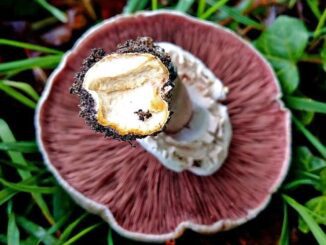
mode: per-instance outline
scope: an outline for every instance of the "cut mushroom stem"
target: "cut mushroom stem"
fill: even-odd
[[[173,134],[178,132],[187,125],[191,118],[192,114],[192,103],[189,97],[189,95],[185,86],[182,82],[178,76],[175,81],[175,86],[171,99],[171,109],[173,113],[170,120],[167,124],[164,130],[167,134]]]
[[[103,50],[93,50],[93,53],[85,60],[82,73],[77,74],[75,83],[73,85],[71,91],[80,96],[80,100],[81,116],[85,118],[86,122],[95,130],[103,133],[107,136],[123,140],[131,140],[157,134],[163,130],[167,133],[175,133],[182,129],[188,122],[191,116],[192,106],[186,89],[177,75],[176,69],[171,61],[170,57],[159,46],[155,45],[152,39],[147,37],[142,37],[135,40],[129,40],[124,43],[119,45],[116,51],[106,56]]]

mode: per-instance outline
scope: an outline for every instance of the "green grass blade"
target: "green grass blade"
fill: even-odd
[[[8,125],[4,120],[0,119],[0,139],[5,143],[14,143],[16,142],[15,138]],[[25,159],[21,153],[12,151],[8,151],[7,153],[13,162],[20,163],[24,165],[28,165],[27,161]],[[27,171],[18,170],[18,172],[23,179],[25,179],[31,177],[31,174]]]
[[[298,170],[297,172],[299,177],[304,178],[306,178],[318,181],[320,180],[320,176],[315,173],[313,173],[306,171],[302,170]]]
[[[318,24],[314,32],[313,37],[316,38],[320,35],[322,29],[325,25],[326,17],[326,9],[325,9],[322,15],[319,20]]]
[[[61,217],[49,230],[48,228],[47,234],[49,234],[49,235],[54,233],[58,231],[66,222],[69,218],[70,217],[70,213],[66,214],[68,215]]]
[[[326,34],[326,27],[324,27],[320,29],[320,35],[322,35]],[[324,68],[324,70],[325,70],[325,69]]]
[[[151,0],[151,6],[152,10],[157,10],[158,8],[158,1],[156,0]]]
[[[38,148],[36,142],[34,141],[22,141],[20,142],[0,142],[0,150],[7,151],[12,151],[26,153],[33,153],[38,152]]]
[[[125,13],[133,13],[139,10],[141,10],[145,8],[149,2],[149,0],[128,0],[128,1],[123,11]]]
[[[194,4],[194,0],[179,0],[177,5],[176,6],[175,10],[180,11],[186,13],[192,6]]]
[[[307,130],[304,126],[296,117],[292,116],[292,119],[297,128],[298,128],[307,139],[320,153],[325,159],[326,157],[326,149],[324,145],[312,134]]]
[[[220,8],[226,4],[229,0],[220,0],[218,1],[208,9],[199,17],[202,19],[207,19],[212,15]]]
[[[21,245],[40,245],[40,242],[39,244],[38,239],[33,236],[29,236],[29,237],[23,240],[21,240]]]
[[[0,81],[0,91],[2,91],[8,95],[9,96],[15,99],[21,103],[33,109],[37,108],[36,107],[36,102],[35,102],[19,92],[7,85],[6,85]]]
[[[54,221],[54,219],[50,213],[49,209],[46,202],[44,201],[43,197],[39,194],[37,194],[33,193],[32,195],[36,203],[40,209],[43,215],[52,226],[55,222]]]
[[[321,13],[318,7],[318,4],[319,0],[307,0],[307,3],[313,13],[317,19],[320,19],[321,15]]]
[[[31,58],[20,60],[13,61],[0,64],[0,73],[3,73],[8,72],[12,70],[20,69],[21,71],[31,69],[35,67],[48,68],[54,68],[58,64],[62,57],[62,55],[49,55],[47,56],[46,56]]]
[[[11,70],[5,73],[3,77],[4,80],[9,79],[15,76],[21,72],[25,71],[23,70],[25,69],[13,69],[15,70]]]
[[[253,7],[254,7],[255,1],[253,0],[244,0],[242,1],[237,5],[234,7],[242,13],[249,10]]]
[[[4,204],[4,203],[8,201],[14,196],[18,193],[17,191],[9,188],[6,188],[0,191],[0,206]],[[37,176],[33,176],[31,177],[20,182],[20,183],[25,184],[34,184],[37,178]]]
[[[23,82],[12,81],[6,80],[0,80],[0,81],[9,86],[15,88],[19,89],[24,92],[36,101],[38,101],[40,97],[38,94],[30,84]]]
[[[0,164],[2,164],[12,167],[16,169],[24,170],[26,171],[40,173],[42,170],[30,164],[28,165],[27,166],[19,163],[15,163],[11,161],[5,160],[0,159]]]
[[[66,242],[65,241],[64,245],[68,245],[73,244],[77,241],[82,237],[96,228],[103,223],[99,223],[88,227],[84,229],[80,232],[71,238]]]
[[[313,112],[322,113],[326,114],[326,103],[321,102],[310,99],[297,97],[291,96],[286,96],[284,99],[288,107],[292,109],[307,111]]]
[[[278,244],[281,245],[289,245],[289,235],[288,218],[288,211],[286,203],[284,203],[283,214],[283,221],[281,235]]]
[[[248,17],[243,15],[240,10],[235,9],[227,6],[222,6],[221,9],[221,11],[225,12],[227,15],[237,22],[243,24],[247,26],[250,26],[260,30],[264,29],[264,25],[255,21]]]
[[[72,212],[75,207],[74,204],[71,199],[68,195],[63,189],[59,188],[58,187],[58,191],[52,195],[52,212],[55,219],[58,220],[62,217],[68,215],[66,214]]]
[[[0,243],[7,244],[5,245],[9,244],[7,242],[7,236],[3,235],[5,234],[0,234]]]
[[[35,184],[40,175],[34,175],[36,176],[32,176],[28,178],[26,178],[26,179],[19,182],[20,184],[25,185],[31,185]]]
[[[57,8],[51,5],[45,0],[33,0],[36,2],[45,9],[49,12],[55,17],[62,22],[65,23],[67,22],[67,18],[66,14]]]
[[[297,179],[299,180],[295,180],[288,183],[283,186],[283,189],[286,190],[292,190],[297,188],[303,185],[305,185],[314,186],[318,184],[320,182],[314,181],[316,180],[306,179]]]
[[[288,8],[292,9],[296,3],[298,1],[296,0],[289,0],[288,7]]]
[[[76,227],[87,215],[87,213],[85,213],[73,222],[65,229],[60,237],[60,241],[59,244],[61,244],[66,241],[72,232]]]
[[[11,190],[13,189],[6,188],[0,191],[0,206],[4,204],[4,203],[8,201],[12,198],[17,194],[17,191]]]
[[[41,187],[33,185],[28,185],[20,183],[15,183],[9,182],[2,178],[0,178],[0,183],[6,187],[13,189],[13,190],[21,192],[34,193],[52,194],[57,190],[57,187]]]
[[[1,39],[0,37],[0,45],[12,46],[13,47],[22,48],[30,50],[38,51],[46,53],[59,54],[63,54],[63,52],[53,49],[37,45],[23,42],[13,40],[5,39]]]
[[[304,206],[295,201],[294,199],[286,195],[282,195],[283,199],[293,208],[298,212],[301,217],[306,223],[317,241],[320,244],[326,244],[326,235],[320,227],[309,213],[309,210]]]
[[[7,233],[7,237],[8,245],[19,245],[20,243],[20,235],[16,222],[16,218],[14,213],[12,210],[12,203],[10,202],[9,201],[7,210],[8,216],[8,222]]]
[[[32,193],[32,196],[35,202],[36,202],[45,218],[47,219],[50,224],[54,224],[54,220],[51,214],[50,213],[46,203],[40,194],[36,194]],[[8,125],[4,120],[0,118],[0,139],[4,142],[16,142],[15,138]],[[22,153],[19,152],[7,151],[7,153],[12,161],[13,162],[22,164],[27,166],[29,164],[28,163],[25,159]],[[32,176],[30,172],[25,170],[17,169],[18,174],[20,175],[23,180],[25,180],[31,177]]]
[[[107,241],[107,244],[110,245],[114,245],[113,237],[112,236],[112,230],[109,226]]]
[[[53,235],[48,234],[47,230],[41,226],[37,224],[36,224],[29,220],[25,218],[20,216],[21,217],[17,217],[17,222],[21,228],[22,228],[28,233],[39,239],[42,243],[43,244],[48,245],[52,245],[56,243],[57,241],[57,239],[52,236]]]
[[[197,17],[199,18],[203,13],[205,9],[206,4],[206,0],[199,0],[197,11]]]
[[[32,31],[38,31],[48,27],[49,26],[54,25],[58,23],[58,19],[52,16],[33,22],[32,24],[31,22],[31,27],[30,27]]]

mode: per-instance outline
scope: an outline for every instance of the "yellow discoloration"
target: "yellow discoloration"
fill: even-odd
[[[149,107],[151,113],[152,112],[157,112],[165,110],[167,110],[168,105],[166,101],[164,101],[160,96],[156,97],[156,95],[152,101],[151,100],[150,109]]]

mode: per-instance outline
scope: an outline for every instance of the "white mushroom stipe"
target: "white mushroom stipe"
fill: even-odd
[[[190,53],[171,43],[158,43],[170,56],[172,61],[177,68],[179,77],[187,89],[191,100],[193,104],[193,114],[191,120],[187,126],[177,133],[172,135],[163,132],[155,136],[150,136],[144,139],[138,139],[138,142],[149,152],[159,159],[164,166],[174,171],[179,172],[187,170],[197,175],[211,175],[221,167],[227,156],[232,134],[231,125],[228,114],[227,107],[219,103],[226,98],[227,89],[215,75],[197,58]]]

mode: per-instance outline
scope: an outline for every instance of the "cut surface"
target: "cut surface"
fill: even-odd
[[[97,119],[99,124],[112,128],[117,131],[120,135],[134,134],[141,135],[148,135],[162,130],[169,117],[169,109],[168,104],[164,99],[161,92],[162,88],[169,78],[169,72],[165,65],[154,55],[146,53],[133,53],[119,54],[115,53],[106,56],[89,69],[85,75],[83,84],[83,88],[92,95],[96,103]]]

